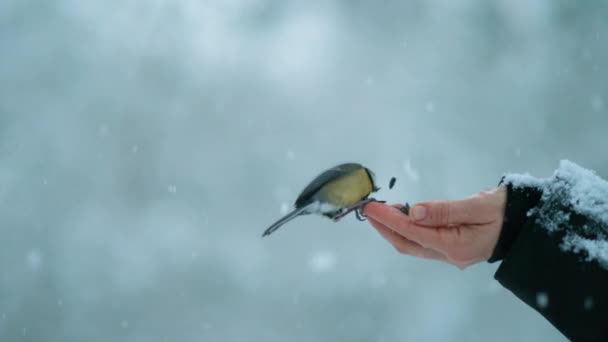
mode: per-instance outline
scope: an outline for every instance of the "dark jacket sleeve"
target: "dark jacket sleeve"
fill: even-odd
[[[506,182],[508,191],[503,228],[490,262],[502,261],[495,275],[496,279],[519,298],[541,314],[569,339],[575,341],[608,341],[608,270],[596,261],[587,259],[585,253],[563,250],[563,238],[574,231],[585,231],[591,225],[597,224],[593,219],[576,212],[555,198],[544,198],[542,187],[528,186],[514,186]],[[567,212],[567,220],[561,224],[563,229],[548,229],[539,218],[539,207],[545,208],[543,215],[551,214],[551,210],[562,213]]]

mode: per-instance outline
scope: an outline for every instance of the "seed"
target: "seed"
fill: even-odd
[[[394,178],[393,176],[390,180],[389,185],[389,189],[392,189],[394,187],[396,180],[395,176]]]

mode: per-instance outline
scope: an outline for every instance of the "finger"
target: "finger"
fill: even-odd
[[[437,228],[427,227],[421,226],[413,223],[409,216],[403,214],[399,209],[383,204],[374,202],[367,205],[365,209],[366,215],[390,229],[396,232],[407,239],[411,240],[425,247],[429,247],[438,250],[445,250],[445,242]]]
[[[363,212],[366,216],[368,215],[367,211],[367,207],[371,205],[373,203],[375,203],[383,205],[388,206],[388,205],[382,202],[369,202],[362,207]],[[399,209],[404,205],[397,203],[390,205],[391,207]]]
[[[371,212],[372,213],[379,213],[383,211],[379,208],[397,208],[397,209],[402,205],[398,204],[388,205],[384,203],[380,202],[370,202],[363,208],[364,214],[369,216]]]
[[[471,197],[473,198],[450,201],[432,201],[419,203],[413,206],[410,211],[410,215],[413,221],[417,224],[435,227],[445,227],[456,224],[478,224],[485,219],[483,204],[479,197]]]
[[[392,244],[399,253],[406,254],[418,257],[443,261],[447,261],[447,258],[442,254],[434,250],[422,247],[422,246],[399,235],[375,220],[369,218],[369,221],[385,240]]]

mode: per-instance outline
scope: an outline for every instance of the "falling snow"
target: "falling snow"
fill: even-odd
[[[407,179],[412,182],[418,182],[420,177],[419,178],[419,173],[412,165],[411,161],[409,159],[405,159],[403,163],[403,169]]]
[[[593,297],[589,296],[584,299],[583,306],[586,311],[589,311],[593,309],[594,304]]]
[[[596,95],[592,97],[591,104],[593,111],[597,112],[601,112],[604,108],[604,101],[602,97],[597,95]]]
[[[286,159],[290,161],[294,161],[296,158],[295,152],[291,149],[287,151],[286,155]]]
[[[290,211],[291,207],[290,203],[284,202],[280,204],[280,213],[281,215],[285,215]]]
[[[536,302],[538,307],[542,309],[543,308],[547,308],[549,304],[549,297],[547,293],[543,292],[539,292],[536,296]]]
[[[98,128],[98,136],[102,138],[104,138],[108,136],[109,130],[108,126],[104,124]]]
[[[318,273],[325,273],[334,270],[336,263],[336,257],[333,252],[325,251],[319,251],[312,254],[309,259],[309,265],[312,271]]]
[[[386,275],[382,274],[374,274],[370,279],[370,287],[374,289],[381,289],[385,287],[387,283],[387,279]]]
[[[493,279],[489,281],[487,285],[487,292],[490,294],[495,294],[499,293],[502,288],[499,282],[494,279]]]
[[[35,270],[39,269],[42,263],[42,258],[40,252],[36,249],[32,249],[27,253],[26,260],[27,265],[33,270]]]

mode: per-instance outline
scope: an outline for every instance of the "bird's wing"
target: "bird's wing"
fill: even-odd
[[[359,164],[353,163],[344,163],[331,168],[325,171],[319,175],[307,185],[297,198],[295,202],[295,207],[298,208],[310,203],[312,197],[321,187],[344,174],[363,167]]]

